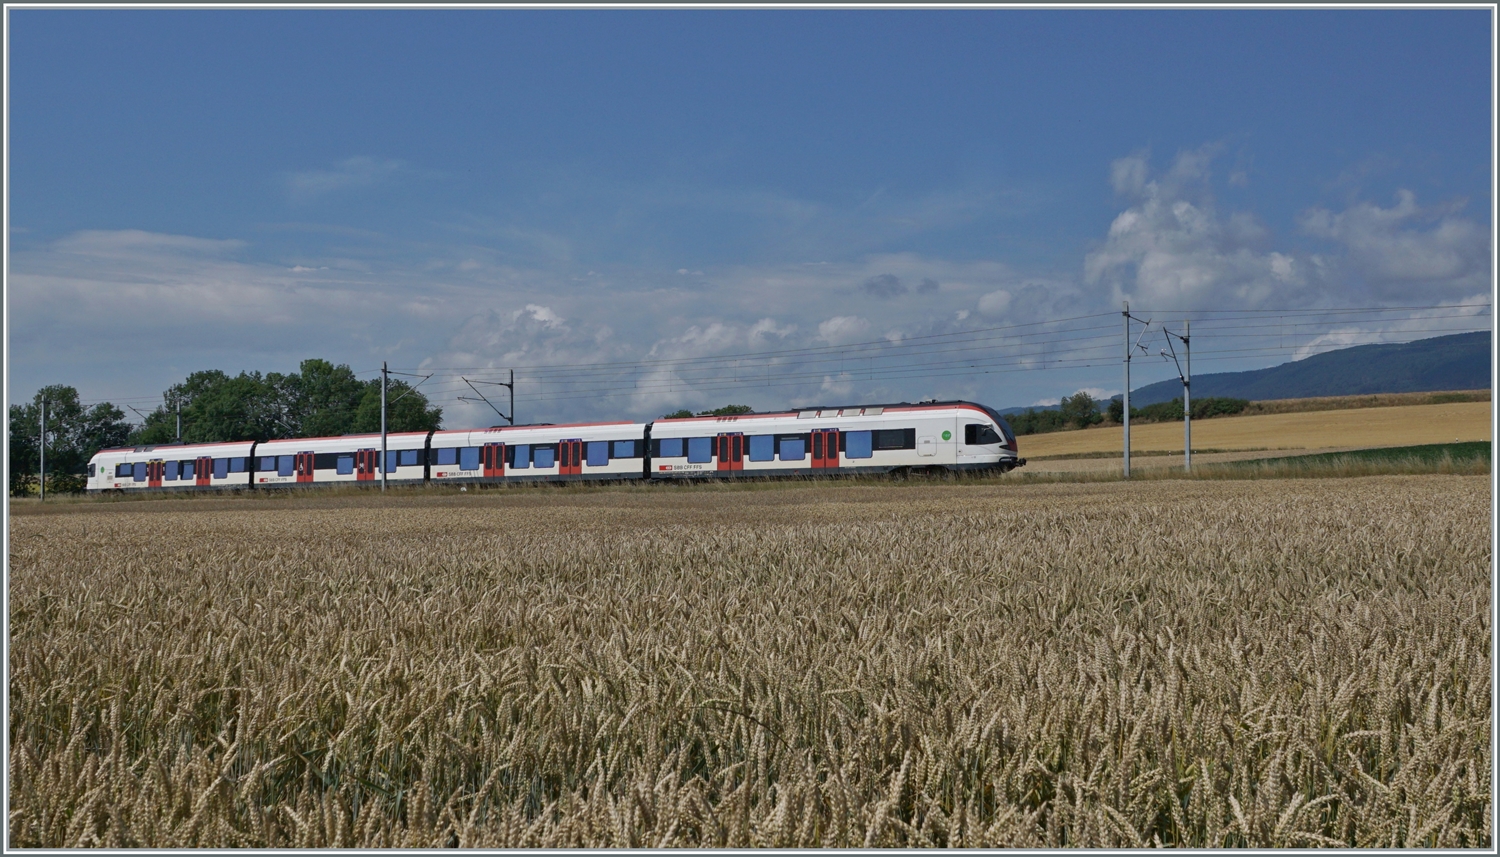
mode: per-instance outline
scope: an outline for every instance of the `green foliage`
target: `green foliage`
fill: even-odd
[[[1080,428],[1098,424],[1103,418],[1098,409],[1098,403],[1087,392],[1079,391],[1072,396],[1064,397],[1061,401],[1059,411],[1067,424]]]
[[[387,392],[387,431],[392,432],[402,432],[434,430],[441,427],[442,409],[428,407],[428,401],[422,393],[401,380],[391,380]],[[366,386],[355,417],[348,432],[378,432],[380,428],[380,392],[378,379]]]
[[[133,444],[169,443],[176,438],[175,403],[182,403],[182,440],[189,443],[329,436],[380,430],[380,379],[360,381],[347,365],[335,365],[317,358],[301,362],[298,374],[243,372],[234,378],[219,370],[197,372],[164,392],[164,404],[153,411],[131,437]],[[398,379],[388,387],[387,424],[388,431],[427,431],[441,426],[442,409],[430,407],[425,395]]]
[[[83,490],[88,461],[101,448],[121,446],[127,442],[129,427],[121,410],[106,402],[86,408],[81,404],[75,388],[63,385],[51,385],[37,392],[30,404],[9,407],[9,489],[12,495],[26,495],[37,488],[40,461],[38,439],[41,403],[45,398],[47,410],[46,468],[48,491],[74,492]]]
[[[672,419],[687,418],[695,416],[722,416],[744,414],[753,412],[753,408],[747,405],[740,405],[730,404],[716,409],[700,411],[695,414],[687,408],[661,415],[660,419]]]
[[[1325,453],[1264,459],[1232,463],[1241,466],[1268,466],[1289,463],[1302,465],[1360,463],[1434,464],[1445,460],[1454,463],[1482,460],[1487,464],[1492,460],[1492,447],[1490,441],[1478,441],[1369,449],[1338,453]]]
[[[1037,410],[1033,408],[1006,418],[1017,435],[1042,433],[1070,429],[1084,428],[1102,422],[1103,418],[1098,409],[1099,402],[1082,390],[1073,395],[1063,398],[1058,409]]]
[[[1192,417],[1196,420],[1242,413],[1250,404],[1249,400],[1227,397],[1207,397],[1193,401]],[[1159,402],[1140,408],[1131,407],[1131,422],[1150,423],[1182,420],[1184,415],[1183,401],[1180,397],[1167,402]],[[1110,420],[1116,423],[1123,422],[1123,406],[1120,398],[1112,399],[1107,411]]]

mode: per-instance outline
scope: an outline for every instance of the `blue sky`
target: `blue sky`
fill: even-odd
[[[736,386],[737,376],[651,371],[621,374],[607,398],[592,398],[563,372],[527,374],[527,367],[693,358],[929,336],[1113,311],[1124,296],[1141,308],[1200,313],[1207,332],[1213,311],[1487,302],[1491,291],[1491,48],[1488,10],[1005,11],[9,10],[10,401],[46,383],[72,383],[89,399],[144,401],[196,368],[287,370],[315,355],[354,366],[520,368],[528,420],[650,416],[675,408],[965,396],[1003,407],[1046,401],[1082,388],[1108,395],[1121,387],[1118,363],[984,375],[955,370],[897,377],[821,364],[802,385]],[[1411,339],[1476,321],[1409,314],[1362,326],[1306,330],[1287,347],[1202,364],[1202,372],[1284,363],[1320,343]],[[442,374],[428,384],[454,426],[487,422]],[[767,379],[800,377],[791,364],[767,358]],[[1155,363],[1138,371],[1137,385],[1172,374]]]

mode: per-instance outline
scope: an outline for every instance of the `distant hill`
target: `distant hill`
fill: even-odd
[[[1387,393],[1488,389],[1493,385],[1490,367],[1491,341],[1490,332],[1473,332],[1425,339],[1403,344],[1381,344],[1356,346],[1327,352],[1270,368],[1240,372],[1195,375],[1192,379],[1193,397],[1229,397],[1258,400]],[[1132,408],[1182,397],[1182,383],[1175,378],[1131,390]]]

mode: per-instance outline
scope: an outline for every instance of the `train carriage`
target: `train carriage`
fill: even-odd
[[[954,402],[940,403],[807,408],[788,412],[666,419],[651,423],[651,476],[658,478],[684,478],[791,475],[829,475],[840,472],[876,473],[919,468],[973,469],[992,468],[1008,470],[1025,462],[1018,458],[1015,437],[1001,416],[980,405]]]
[[[142,491],[155,489],[183,491],[249,487],[249,458],[255,445],[252,441],[196,444],[164,444],[102,450],[90,460],[86,484],[88,490]]]
[[[320,484],[378,483],[383,471],[389,483],[419,484],[425,481],[425,449],[429,431],[389,433],[386,437],[387,462],[380,462],[381,435],[376,433],[327,437],[262,441],[254,450],[254,487],[269,487]]]
[[[430,480],[435,483],[530,481],[556,481],[643,478],[646,425],[627,421],[565,425],[507,426],[478,430],[434,431],[429,450]]]

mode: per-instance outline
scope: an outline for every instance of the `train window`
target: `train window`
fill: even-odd
[[[145,462],[136,462],[133,466],[133,480],[137,482],[142,482],[146,481],[148,464]]]
[[[129,463],[121,463],[116,466],[115,471],[115,478],[121,478],[131,476],[133,472],[133,465]]]
[[[275,471],[277,468],[277,460],[275,456],[265,456],[259,457],[256,471],[267,472]]]
[[[227,478],[229,471],[229,459],[225,458],[217,458],[213,460],[213,477],[219,479]]]
[[[1002,439],[990,424],[966,424],[965,429],[965,444],[970,445],[985,445],[1002,443]]]
[[[892,450],[915,449],[915,428],[901,429],[875,430],[873,434],[873,450]]]
[[[353,455],[338,455],[335,462],[337,475],[349,475],[353,474],[354,468],[354,459]]]
[[[283,455],[277,457],[277,474],[280,476],[289,476],[294,475],[296,455]]]
[[[514,469],[526,469],[530,467],[531,449],[529,444],[518,444],[507,447],[510,466]]]
[[[91,462],[88,466],[88,478],[94,478],[96,471],[96,465]]]
[[[687,459],[689,463],[708,463],[712,458],[713,439],[707,437],[687,438]]]
[[[166,461],[164,464],[164,479],[168,481],[176,481],[179,477],[179,461]]]
[[[419,454],[422,450],[402,450],[399,454],[399,465],[404,466],[420,465]]]
[[[773,461],[775,456],[775,437],[771,435],[761,435],[748,437],[748,456],[750,461]]]
[[[842,438],[845,457],[853,459],[872,458],[872,431],[866,430],[863,431],[842,432]]]
[[[480,447],[465,447],[460,450],[459,457],[459,464],[460,470],[470,471],[479,469],[480,457]]]
[[[803,461],[806,454],[806,442],[802,436],[792,436],[790,437],[782,437],[779,442],[779,458],[783,461]]]
[[[555,460],[555,447],[550,445],[537,445],[533,447],[533,460],[535,468],[550,468],[554,466]]]
[[[684,449],[684,438],[662,438],[659,442],[659,457],[681,457],[685,454]]]
[[[609,443],[604,441],[586,443],[586,461],[587,465],[592,467],[605,466],[609,463]]]
[[[632,440],[614,441],[611,453],[611,458],[634,458],[636,442]]]
[[[182,461],[180,464],[180,470],[181,478],[185,480],[191,480],[195,478],[195,464],[191,461]],[[167,462],[168,466],[174,462]]]
[[[436,454],[436,459],[434,463],[441,465],[453,465],[457,463],[458,453],[458,448],[436,448],[432,451]]]
[[[245,472],[247,459],[244,457],[233,457],[229,459],[229,472],[236,473]]]

